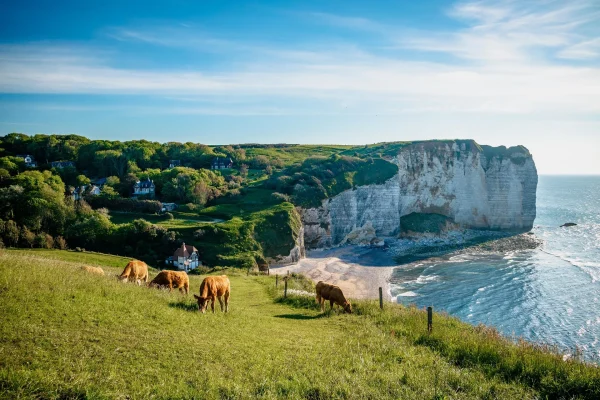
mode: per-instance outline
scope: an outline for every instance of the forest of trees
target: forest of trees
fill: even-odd
[[[108,210],[155,215],[161,212],[163,201],[185,205],[188,210],[197,210],[214,205],[223,210],[235,211],[250,185],[272,195],[268,201],[247,200],[252,211],[244,214],[242,226],[258,227],[258,237],[276,237],[265,231],[257,221],[268,221],[263,225],[277,233],[294,218],[293,205],[307,207],[319,206],[322,200],[358,185],[384,182],[397,172],[396,166],[380,158],[350,156],[337,153],[352,151],[347,148],[287,145],[260,145],[210,146],[194,143],[161,143],[139,140],[126,142],[90,139],[76,135],[28,135],[13,133],[0,138],[0,246],[85,249],[130,256],[155,264],[181,244],[177,233],[140,219],[127,223],[113,224]],[[233,222],[212,229],[227,239],[228,243],[217,243],[222,248],[240,249],[240,239],[224,233],[239,230]],[[133,184],[147,179],[153,182],[155,191],[152,196],[132,196]],[[230,157],[234,164],[233,168],[224,170],[210,170],[214,157]],[[246,252],[264,252],[273,244],[256,242],[249,238]],[[267,220],[269,215],[282,215],[282,227],[274,226]],[[89,192],[98,180],[102,181],[100,194]],[[31,155],[38,165],[26,165],[23,155]],[[70,166],[52,167],[54,161],[71,161]],[[236,251],[231,252],[231,260],[238,259]],[[284,247],[289,245],[287,238],[281,238]],[[176,167],[169,166],[176,159]]]

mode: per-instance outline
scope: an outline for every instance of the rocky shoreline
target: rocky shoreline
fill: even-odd
[[[442,238],[421,238],[416,240],[404,239],[387,239],[385,246],[365,246],[347,245],[329,249],[309,251],[306,257],[291,265],[271,268],[271,273],[284,274],[288,271],[304,274],[315,282],[322,280],[339,286],[349,298],[378,298],[378,287],[384,287],[384,296],[388,301],[393,299],[390,292],[390,279],[394,270],[404,264],[423,260],[439,262],[458,254],[485,254],[532,250],[541,246],[543,242],[530,232],[511,236],[497,232],[464,232],[454,233]]]

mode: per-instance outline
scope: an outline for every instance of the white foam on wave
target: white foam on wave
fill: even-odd
[[[410,291],[409,291],[402,293],[398,294],[397,298],[398,297],[414,297],[418,296],[418,294],[414,292]]]

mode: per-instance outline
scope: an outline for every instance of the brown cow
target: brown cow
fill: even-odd
[[[148,268],[147,264],[142,261],[136,260],[131,260],[126,266],[124,270],[121,275],[117,275],[117,277],[120,281],[124,282],[128,281],[133,282],[137,282],[140,286],[141,281],[148,282]]]
[[[98,267],[86,266],[82,266],[81,269],[82,270],[88,273],[100,275],[104,275],[104,272],[102,268]]]
[[[149,284],[149,286],[159,287],[168,287],[170,293],[174,287],[182,293],[189,294],[189,279],[187,273],[183,271],[178,271],[164,270],[159,273]]]
[[[204,314],[208,306],[208,302],[211,301],[211,309],[214,314],[214,310],[215,298],[218,298],[221,306],[221,310],[228,313],[228,306],[230,294],[230,281],[226,275],[220,276],[209,276],[204,279],[200,286],[200,296],[194,295],[198,302],[198,310]],[[224,296],[224,302],[222,301]]]
[[[322,313],[324,312],[325,306],[325,300],[330,300],[330,308],[333,309],[334,303],[342,307],[346,313],[352,313],[352,308],[350,302],[347,301],[344,296],[343,293],[339,287],[326,283],[322,281],[319,281],[316,286],[316,301],[320,304]]]

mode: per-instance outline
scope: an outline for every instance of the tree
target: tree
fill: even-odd
[[[68,248],[66,240],[61,236],[57,236],[54,240],[54,247],[61,250],[65,250]]]
[[[243,176],[241,177],[246,178],[248,174],[248,166],[246,164],[242,164],[240,167],[240,176]]]
[[[17,225],[14,220],[10,220],[6,222],[4,229],[4,237],[9,246],[14,247],[18,246],[20,233]]]
[[[22,246],[32,248],[34,244],[35,236],[35,234],[29,230],[25,225],[21,229],[20,234],[20,238]]]
[[[10,178],[10,174],[8,170],[3,168],[0,168],[0,182],[4,182],[6,180]]]
[[[85,186],[90,185],[91,182],[89,178],[88,178],[84,175],[81,174],[76,177],[76,182],[77,186]]]

